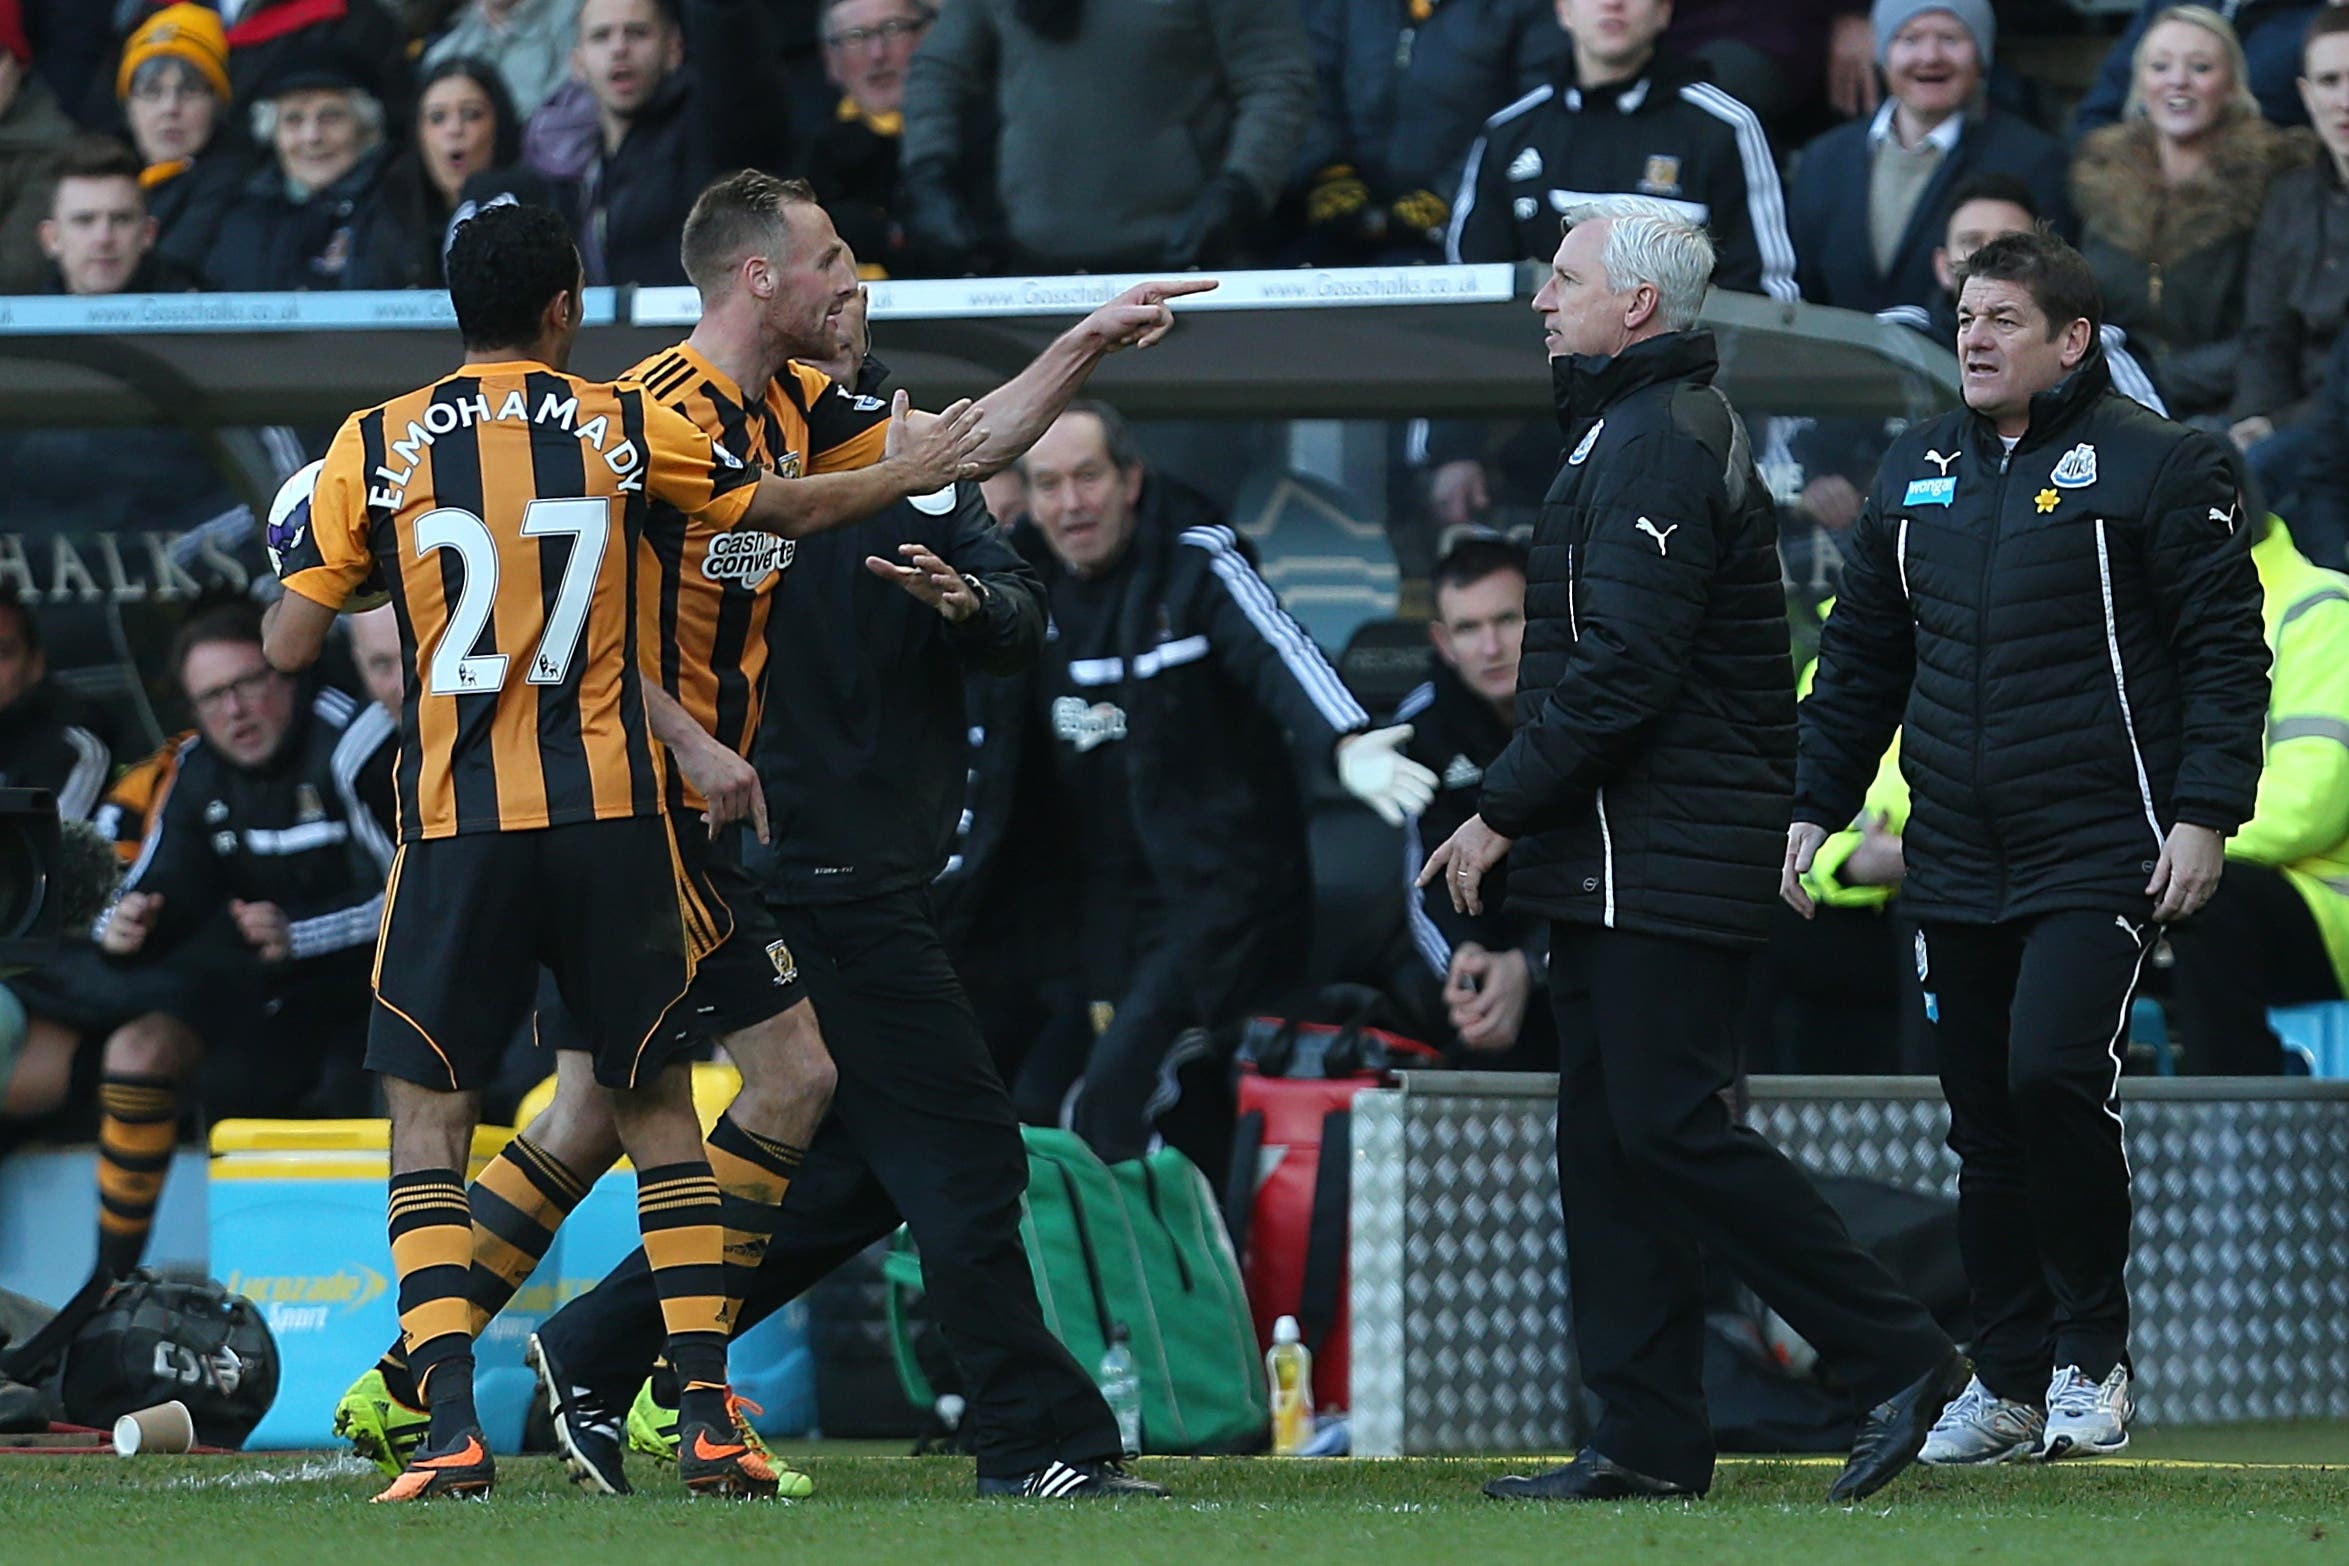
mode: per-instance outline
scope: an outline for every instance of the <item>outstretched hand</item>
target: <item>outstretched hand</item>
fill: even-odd
[[[1175,298],[1212,291],[1220,285],[1212,277],[1146,281],[1134,286],[1089,314],[1081,328],[1103,345],[1104,351],[1113,352],[1129,347],[1146,348],[1158,342],[1173,328],[1175,316],[1168,302]]]
[[[981,601],[971,582],[928,547],[908,542],[899,546],[898,552],[909,563],[901,565],[879,556],[868,556],[863,563],[870,572],[903,588],[909,594],[932,607],[949,623],[958,623],[978,611]]]
[[[982,477],[987,469],[976,457],[987,440],[982,408],[966,397],[955,402],[934,416],[912,412],[908,394],[901,388],[894,394],[885,443],[885,457],[907,463],[911,471],[911,494],[926,494],[945,488],[959,479]]]

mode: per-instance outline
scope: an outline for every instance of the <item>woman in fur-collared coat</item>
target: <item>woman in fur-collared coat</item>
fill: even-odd
[[[2070,175],[2085,253],[2103,288],[2106,320],[2151,349],[2174,417],[2223,419],[2233,391],[2246,276],[2254,229],[2271,178],[2312,158],[2316,145],[2306,132],[2284,132],[2262,120],[2247,87],[2242,50],[2229,23],[2207,7],[2181,4],[2162,13],[2139,41],[2127,117],[2090,134],[2081,144]]]

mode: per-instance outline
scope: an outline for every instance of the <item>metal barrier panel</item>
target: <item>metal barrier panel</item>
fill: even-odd
[[[1573,1449],[1585,1415],[1572,1357],[1554,1162],[1555,1078],[1539,1075],[1412,1073],[1396,1089],[1362,1094],[1354,1103],[1351,1262],[1354,1451],[1363,1455]],[[2123,1087],[2128,1152],[2135,1175],[2136,1227],[2130,1279],[2142,1418],[2171,1424],[2349,1416],[2349,1082],[2131,1079]],[[1753,1080],[1751,1122],[1806,1167],[1955,1197],[1957,1161],[1942,1145],[1947,1113],[1930,1079],[1785,1077]]]

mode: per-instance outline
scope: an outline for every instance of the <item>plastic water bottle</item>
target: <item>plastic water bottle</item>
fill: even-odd
[[[1293,1315],[1282,1315],[1275,1324],[1274,1343],[1265,1356],[1272,1426],[1273,1450],[1276,1455],[1296,1455],[1310,1445],[1315,1433],[1311,1352],[1302,1344],[1299,1323]]]
[[[1110,1342],[1098,1368],[1097,1383],[1117,1423],[1124,1452],[1129,1456],[1141,1453],[1142,1421],[1141,1392],[1138,1371],[1130,1345],[1130,1331],[1122,1321],[1113,1328]]]

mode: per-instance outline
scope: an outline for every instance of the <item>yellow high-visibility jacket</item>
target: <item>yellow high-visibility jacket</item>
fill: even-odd
[[[2253,555],[2263,591],[2265,632],[2273,661],[2265,756],[2253,815],[2227,844],[2228,858],[2280,868],[2308,902],[2345,991],[2349,993],[2349,576],[2319,567],[2298,552],[2282,519],[2271,516]]]
[[[1803,886],[1817,902],[1832,907],[1883,909],[1898,888],[1890,885],[1844,886],[1837,876],[1864,836],[1856,826],[1831,835],[1818,851],[1811,869],[1803,878]],[[1904,831],[1910,807],[1910,795],[1900,768],[1900,741],[1897,731],[1864,798],[1861,819],[1880,814],[1886,818],[1886,829],[1897,836]],[[1816,675],[1816,655],[1801,670],[1798,680],[1798,699],[1808,696]],[[1822,615],[1832,611],[1832,598],[1822,605]]]

